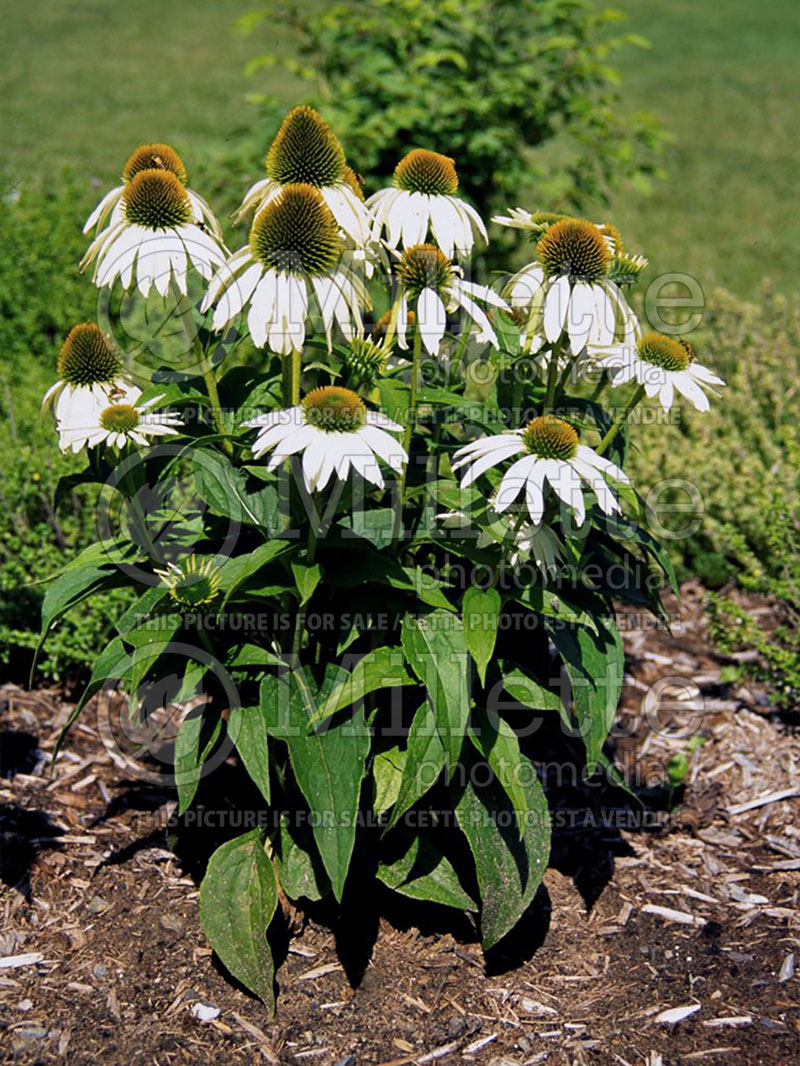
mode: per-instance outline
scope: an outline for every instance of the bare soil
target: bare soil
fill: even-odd
[[[628,671],[615,754],[638,785],[657,784],[670,757],[688,750],[681,730],[693,721],[706,743],[689,755],[687,786],[671,816],[662,810],[657,824],[624,826],[624,808],[594,803],[556,785],[549,789],[560,816],[550,869],[533,907],[516,933],[485,960],[470,924],[424,908],[397,909],[382,897],[352,899],[340,919],[313,910],[276,938],[279,995],[276,1018],[228,978],[204,942],[197,916],[197,880],[203,869],[189,849],[169,850],[166,827],[175,796],[127,778],[101,743],[89,708],[49,776],[49,753],[70,706],[58,692],[0,688],[2,720],[0,947],[0,1062],[100,1064],[107,1066],[268,1063],[344,1066],[417,1064],[658,1066],[707,1062],[729,1066],[787,1066],[800,1060],[800,998],[793,964],[800,954],[797,900],[800,883],[800,739],[792,722],[773,714],[764,693],[719,681],[725,661],[711,653],[705,637],[699,588],[686,587],[682,614],[672,633],[634,628],[626,636]],[[670,1022],[663,1012],[686,1007],[684,1021]],[[663,696],[658,726],[653,691]],[[28,956],[26,964],[8,965],[8,957]]]

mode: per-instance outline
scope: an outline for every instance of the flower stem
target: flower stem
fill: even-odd
[[[550,412],[554,409],[556,400],[558,381],[559,377],[558,364],[561,351],[561,340],[554,343],[548,367],[546,394],[544,408],[544,413]]]
[[[295,406],[299,405],[300,395],[301,352],[293,349],[289,357],[285,358],[283,362],[283,390],[284,402],[286,406]]]
[[[295,622],[291,651],[291,662],[293,670],[299,667],[299,659],[300,647],[307,614],[306,606],[298,607]],[[315,558],[317,539],[312,519],[309,525],[305,565],[312,566]]]
[[[420,368],[422,339],[419,323],[415,321],[413,344],[413,359],[410,384],[411,390],[404,441],[404,446],[407,454],[410,454],[411,439],[416,423],[416,414]]]
[[[595,450],[598,455],[603,455],[613,442],[627,421],[631,413],[641,400],[645,394],[645,386],[639,385],[620,417],[613,423]]]

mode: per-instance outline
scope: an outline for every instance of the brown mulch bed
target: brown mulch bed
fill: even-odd
[[[49,777],[48,752],[70,707],[54,692],[0,688],[2,724],[0,939],[0,1061],[30,1063],[176,1064],[280,1063],[331,1066],[432,1063],[486,1066],[709,1063],[776,1066],[800,1061],[800,1001],[793,963],[800,954],[797,902],[800,883],[800,739],[787,721],[773,714],[763,693],[719,681],[723,662],[710,651],[705,637],[699,588],[686,587],[682,614],[672,633],[633,628],[626,635],[628,671],[616,742],[617,756],[639,785],[657,784],[670,757],[685,750],[692,726],[706,741],[692,754],[682,805],[657,825],[626,827],[568,796],[555,800],[563,815],[544,887],[511,944],[485,962],[469,925],[441,933],[441,915],[358,905],[333,928],[316,911],[299,935],[284,939],[276,1019],[224,975],[204,942],[198,923],[196,870],[168,849],[164,826],[175,806],[173,796],[129,779],[108,755],[87,709]],[[672,1024],[663,1013],[685,1007],[685,1019]]]

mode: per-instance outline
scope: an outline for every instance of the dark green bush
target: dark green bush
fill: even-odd
[[[250,73],[277,66],[310,84],[306,102],[318,106],[341,138],[353,167],[369,179],[367,192],[387,183],[400,156],[417,146],[454,156],[463,190],[484,214],[517,204],[521,188],[535,188],[539,204],[579,206],[604,194],[626,177],[642,183],[653,171],[653,150],[661,143],[658,127],[649,115],[621,116],[617,71],[608,65],[610,55],[626,45],[647,45],[633,34],[609,35],[609,28],[625,16],[581,0],[445,0],[344,0],[338,3],[301,5],[289,0],[275,0],[240,18],[238,27],[249,34],[263,26],[271,36],[278,25],[292,28],[294,48],[258,57],[249,66]],[[280,107],[264,95],[260,100],[271,105],[277,123]]]

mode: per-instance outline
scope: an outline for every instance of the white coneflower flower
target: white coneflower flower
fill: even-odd
[[[214,601],[220,591],[221,573],[211,557],[199,557],[193,554],[186,559],[182,559],[178,563],[170,562],[164,570],[156,569],[155,573],[159,576],[167,587],[172,600],[181,607],[194,608],[208,605]]]
[[[182,160],[172,147],[163,143],[154,143],[140,146],[129,157],[122,171],[123,184],[114,188],[105,195],[86,221],[83,230],[84,234],[96,226],[98,230],[122,197],[126,187],[139,172],[152,169],[163,170],[173,173],[184,187],[197,219],[203,221],[221,242],[222,234],[217,219],[207,202],[198,194],[188,187],[188,176]]]
[[[435,357],[446,330],[447,313],[462,308],[475,326],[477,341],[499,347],[497,337],[486,314],[476,300],[507,310],[507,304],[489,288],[463,279],[461,268],[452,262],[441,249],[433,245],[420,244],[405,249],[395,269],[402,293],[396,327],[399,347],[408,348],[406,336],[409,312],[414,310],[416,326],[429,353]]]
[[[475,548],[482,549],[498,544],[504,545],[508,551],[509,562],[515,567],[532,560],[545,577],[552,577],[566,560],[563,545],[554,530],[542,523],[536,525],[525,523],[518,527],[496,512],[494,498],[487,509],[488,529],[479,528]],[[469,516],[462,511],[453,510],[435,515],[435,519],[441,522],[442,527],[453,531],[455,535],[474,535],[475,528]]]
[[[113,397],[126,389],[129,385],[118,352],[95,323],[81,323],[71,329],[59,353],[56,366],[59,380],[46,392],[41,409],[52,407],[58,432],[62,439],[66,432],[90,424],[99,410],[107,406]]]
[[[651,331],[635,340],[627,339],[626,343],[605,349],[590,349],[595,358],[594,366],[608,371],[613,384],[619,386],[635,380],[649,398],[657,397],[663,408],[670,411],[677,391],[702,412],[708,411],[710,406],[706,390],[719,396],[712,386],[724,386],[725,382],[708,368],[696,362],[694,350],[689,342]]]
[[[140,169],[124,187],[119,199],[111,211],[108,226],[93,240],[80,265],[81,271],[94,262],[93,280],[98,287],[112,286],[118,277],[127,290],[134,280],[142,296],[147,297],[153,285],[162,297],[166,295],[173,280],[183,294],[187,293],[187,270],[192,266],[206,281],[225,260],[225,246],[205,227],[204,212],[199,209],[178,176],[170,170],[162,168]]]
[[[461,486],[466,487],[487,470],[522,453],[504,475],[493,500],[494,509],[499,513],[505,512],[523,490],[532,524],[536,527],[541,523],[545,509],[545,487],[549,483],[560,500],[574,511],[577,524],[582,525],[585,518],[585,504],[581,481],[586,482],[594,492],[601,510],[607,514],[621,511],[619,503],[607,484],[608,477],[627,484],[629,480],[621,469],[586,446],[579,444],[576,430],[568,423],[549,414],[532,419],[523,429],[478,440],[458,450],[455,454],[454,471],[467,467]]]
[[[475,209],[455,195],[458,188],[458,179],[453,159],[438,153],[422,149],[414,149],[404,157],[395,169],[392,187],[379,191],[368,199],[367,206],[372,211],[374,235],[379,236],[384,230],[388,247],[396,248],[401,240],[405,248],[424,243],[429,232],[447,257],[469,255],[477,235],[488,240],[484,224]]]
[[[252,340],[259,348],[268,344],[272,351],[281,354],[302,350],[304,342],[311,295],[318,304],[330,346],[334,321],[347,339],[362,331],[361,309],[370,305],[365,286],[346,261],[336,221],[319,190],[307,183],[284,186],[258,213],[251,228],[248,245],[236,252],[213,279],[202,304],[203,312],[216,302],[212,325],[215,330],[224,329],[249,304],[247,322]]]
[[[546,342],[555,344],[566,330],[572,354],[577,356],[589,342],[599,345],[610,345],[633,315],[619,287],[609,276],[615,245],[614,237],[602,228],[580,219],[562,218],[548,225],[537,244],[537,260],[523,268],[512,277],[505,292],[512,308],[527,313],[527,320],[523,322],[522,332],[530,351],[535,352]]]
[[[267,154],[266,162],[267,178],[256,182],[248,191],[234,217],[237,222],[252,208],[256,208],[256,217],[286,186],[302,184],[313,186],[317,189],[341,230],[361,249],[366,243],[369,235],[368,215],[355,173],[347,166],[344,151],[336,136],[316,110],[305,105],[293,109],[284,119]]]
[[[323,386],[307,394],[298,406],[268,413],[243,423],[260,430],[252,450],[256,458],[271,450],[268,470],[274,470],[288,457],[302,453],[302,471],[308,492],[323,491],[332,476],[342,481],[346,480],[351,469],[379,488],[385,485],[378,460],[385,462],[395,472],[400,473],[408,458],[405,448],[389,433],[403,433],[403,428],[381,413],[368,410],[360,396],[348,389],[334,386]]]
[[[150,443],[150,438],[177,434],[183,424],[178,414],[167,412],[155,412],[150,409],[163,398],[155,397],[143,403],[139,403],[142,392],[137,386],[128,386],[113,395],[105,406],[98,404],[89,412],[83,425],[78,425],[76,418],[68,427],[60,428],[60,446],[62,451],[76,453],[84,447],[95,447],[102,444],[120,449],[130,442],[142,447]]]

